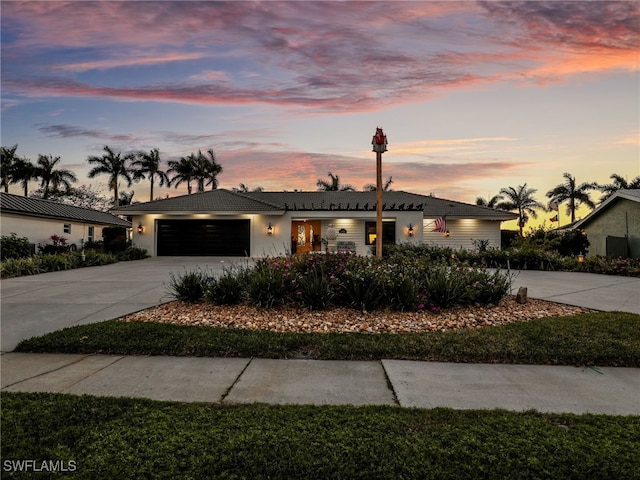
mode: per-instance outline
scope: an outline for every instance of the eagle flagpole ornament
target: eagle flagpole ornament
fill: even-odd
[[[382,129],[383,128],[377,127],[372,142],[372,151],[376,152],[376,238],[375,242],[376,246],[376,257],[381,258],[382,256],[382,238],[383,236],[382,219],[382,153],[387,152],[387,138]]]

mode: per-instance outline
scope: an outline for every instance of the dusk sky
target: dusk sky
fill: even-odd
[[[383,155],[383,177],[394,176],[392,188],[473,203],[477,196],[490,197],[504,187],[527,183],[538,190],[537,199],[546,203],[545,192],[561,182],[564,171],[575,175],[578,183],[589,181],[607,183],[612,172],[631,179],[640,174],[640,4],[636,2],[259,2],[79,1],[15,2],[2,0],[2,146],[19,145],[17,153],[36,161],[39,153],[56,155],[86,183],[106,189],[106,176],[88,180],[86,157],[101,154],[104,144],[123,152],[159,148],[164,162],[212,147],[225,171],[219,176],[220,188],[232,188],[240,183],[269,190],[316,190],[316,181],[331,172],[358,189],[375,181],[375,155],[370,148],[377,125],[388,135],[389,151]],[[148,201],[149,187],[146,181],[133,185],[136,200]],[[158,196],[186,194],[185,187],[155,189]]]

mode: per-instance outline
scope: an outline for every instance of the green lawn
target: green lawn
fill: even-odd
[[[475,479],[640,479],[640,457],[638,453],[640,433],[640,417],[541,414],[533,412],[426,410],[389,407],[248,406],[188,404],[53,394],[2,393],[2,441],[3,477],[8,476],[6,460],[24,459],[73,461],[76,471],[66,476],[54,475],[50,478],[92,479],[96,478],[211,479]],[[49,478],[24,474],[13,478]]]
[[[214,328],[151,323],[110,321],[95,324],[73,327],[20,342],[16,351],[29,352],[86,353],[156,355],[338,359],[406,359],[458,362],[618,366],[640,367],[640,314],[599,312],[566,317],[550,318],[458,332],[429,332],[417,334],[301,334]]]

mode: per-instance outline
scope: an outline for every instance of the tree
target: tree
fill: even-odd
[[[63,169],[56,169],[56,165],[61,161],[61,157],[54,157],[51,155],[39,155],[36,167],[37,177],[41,179],[40,185],[43,190],[43,198],[47,200],[52,192],[56,192],[60,190],[60,186],[63,186],[67,189],[71,188],[71,183],[75,183],[77,179],[76,175],[71,170]]]
[[[124,191],[119,193],[119,206],[122,206],[131,205],[135,203],[139,203],[140,202],[135,202],[133,201],[133,197],[135,193],[134,191],[128,192]]]
[[[233,186],[232,191],[236,193],[249,193],[250,191],[255,192],[262,192],[264,191],[263,187],[259,186],[254,188],[253,190],[250,190],[248,186],[242,183],[240,183],[238,187],[234,187]]]
[[[116,154],[109,146],[104,146],[105,153],[101,156],[89,156],[86,161],[90,164],[95,165],[88,173],[88,178],[94,178],[98,175],[105,174],[109,176],[109,190],[113,190],[114,194],[113,206],[118,206],[119,201],[118,188],[118,184],[120,177],[126,180],[129,188],[134,180],[133,175],[133,171],[130,165],[132,158],[130,155],[124,156],[119,152]]]
[[[195,170],[197,174],[196,177],[198,180],[198,192],[204,191],[205,183],[212,186],[212,190],[217,189],[219,183],[216,176],[223,172],[223,167],[218,164],[213,150],[209,149],[207,152],[208,156],[203,155],[199,149],[196,159],[196,166]]]
[[[136,158],[133,160],[132,165],[135,169],[133,173],[134,179],[138,180],[148,178],[150,182],[150,201],[153,200],[155,178],[158,177],[159,181],[159,186],[169,185],[170,181],[166,173],[160,169],[160,160],[159,149],[155,148],[148,153],[140,152],[136,154]]]
[[[640,176],[634,178],[631,182],[627,182],[625,178],[617,174],[613,173],[610,177],[613,181],[612,183],[608,184],[601,184],[595,183],[593,188],[600,190],[604,195],[600,197],[600,202],[603,202],[619,190],[624,189],[640,189]]]
[[[10,183],[20,183],[24,191],[24,196],[28,196],[28,181],[35,180],[39,177],[37,168],[29,159],[25,158],[16,157],[13,165],[11,169],[11,179]]]
[[[571,215],[571,223],[575,222],[575,212],[578,207],[583,204],[588,206],[593,209],[596,205],[591,200],[587,192],[596,187],[591,183],[586,183],[576,186],[575,177],[568,173],[564,173],[565,182],[556,186],[547,192],[546,196],[551,199],[550,204],[554,202],[558,204],[562,203],[568,200],[567,213]]]
[[[507,199],[497,204],[496,208],[508,211],[518,211],[518,224],[520,232],[520,236],[523,236],[523,229],[530,216],[537,219],[537,214],[534,209],[545,209],[544,205],[533,198],[533,194],[538,191],[535,189],[527,188],[527,183],[516,188],[511,187],[502,188],[499,193]]]
[[[89,185],[83,185],[76,188],[72,187],[64,191],[50,192],[49,199],[65,204],[90,209],[102,211],[108,211],[111,206],[111,200],[103,195],[100,190]],[[44,190],[41,188],[32,192],[31,197],[38,198],[43,198]]]
[[[1,185],[4,189],[5,193],[8,193],[9,185],[11,183],[12,173],[13,167],[17,158],[16,153],[18,146],[17,144],[10,147],[0,147],[0,151],[1,163],[0,167],[1,171]]]
[[[328,176],[329,176],[331,180],[330,182],[320,179],[317,180],[318,191],[355,191],[354,187],[348,184],[344,185],[340,184],[339,176],[337,175],[334,176],[331,172],[328,172]]]
[[[169,169],[166,171],[174,175],[169,182],[177,188],[182,182],[186,182],[189,196],[192,192],[191,182],[194,178],[194,165],[190,158],[194,155],[192,154],[187,157],[182,157],[177,161],[173,160],[168,162]]]
[[[374,184],[367,184],[363,187],[363,191],[366,191],[373,192],[377,191],[377,186]],[[383,191],[389,191],[390,187],[393,182],[391,175],[386,181],[383,186]]]
[[[479,196],[476,199],[476,205],[491,208],[497,208],[498,203],[505,198],[501,195],[495,195],[488,200],[484,198]]]

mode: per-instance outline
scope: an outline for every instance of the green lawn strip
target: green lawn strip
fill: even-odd
[[[640,478],[640,458],[637,454],[640,423],[640,416],[545,414],[533,412],[429,410],[394,407],[358,407],[189,404],[54,394],[2,393],[2,461],[22,459],[74,461],[77,469],[70,478],[202,478],[293,479],[466,479],[608,478],[625,479]]]
[[[76,353],[91,354],[202,356],[365,360],[370,359],[405,359],[454,362],[587,365],[640,367],[640,315],[627,313],[598,312],[566,317],[548,318],[493,327],[447,332],[428,332],[415,334],[298,334],[151,323],[110,321],[68,328],[20,342],[15,351],[23,352]]]

